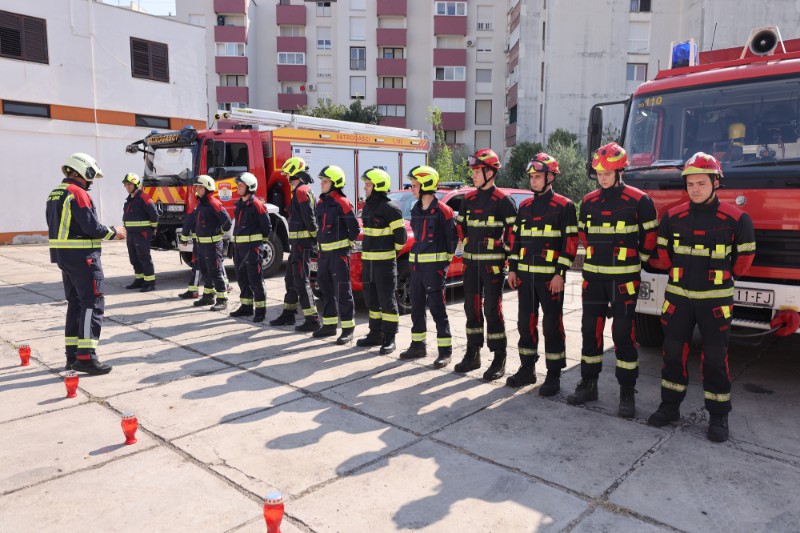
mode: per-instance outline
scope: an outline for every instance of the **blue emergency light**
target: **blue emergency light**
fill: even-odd
[[[669,68],[680,68],[698,65],[698,49],[697,44],[693,39],[686,41],[677,43],[673,41],[671,44],[671,51]]]

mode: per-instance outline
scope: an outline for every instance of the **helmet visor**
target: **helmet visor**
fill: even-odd
[[[481,161],[473,155],[470,155],[467,160],[468,166],[473,167],[477,166],[482,165],[482,161]]]
[[[534,160],[529,162],[525,172],[529,174],[537,172],[547,172],[549,169],[548,165],[538,160]]]

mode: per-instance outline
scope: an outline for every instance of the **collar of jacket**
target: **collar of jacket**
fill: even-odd
[[[79,181],[72,178],[65,177],[62,181],[62,183],[66,183],[78,186],[82,189],[87,190],[85,185],[80,182]]]
[[[366,199],[365,203],[370,205],[379,203],[385,200],[388,200],[388,196],[382,192],[372,192],[370,196]]]
[[[497,188],[497,186],[493,184],[491,187],[485,189],[481,188],[476,188],[478,195],[491,195]]]
[[[715,194],[713,199],[709,203],[697,204],[690,201],[690,211],[698,213],[708,212],[712,212],[717,210],[720,204],[719,197]]]
[[[548,191],[545,192],[538,195],[534,194],[534,203],[547,203],[551,200],[554,195],[554,191],[551,186]]]
[[[621,180],[618,184],[607,189],[601,188],[600,197],[605,200],[614,199],[620,197],[623,189],[625,185]]]
[[[249,197],[246,201],[243,197],[241,197],[237,200],[236,204],[242,206],[247,206],[252,204],[254,196],[251,193]]]

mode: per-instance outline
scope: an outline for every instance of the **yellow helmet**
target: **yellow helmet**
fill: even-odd
[[[729,140],[734,140],[743,139],[746,133],[746,129],[745,125],[741,122],[736,122],[729,125],[728,131],[728,136]]]
[[[216,189],[215,181],[211,177],[207,175],[200,175],[195,178],[194,185],[199,185],[205,187],[209,191],[215,191]]]
[[[96,160],[92,157],[84,153],[73,153],[61,168],[63,173],[68,177],[70,168],[76,172],[88,182],[102,178],[103,174]]]
[[[433,192],[437,190],[439,179],[439,173],[433,168],[426,165],[420,165],[411,169],[407,175],[410,178],[417,180],[420,184],[420,190],[424,192]]]
[[[123,184],[129,183],[133,184],[137,188],[141,188],[141,178],[135,173],[127,173],[124,177],[122,181]]]
[[[388,192],[390,188],[390,181],[391,179],[388,173],[379,167],[373,167],[364,172],[361,177],[365,180],[370,181],[373,185],[373,191],[378,192]]]
[[[291,178],[300,172],[304,171],[307,172],[308,168],[306,162],[302,158],[298,157],[291,157],[285,161],[280,171],[285,174]]]
[[[332,181],[333,188],[341,189],[345,186],[346,180],[344,171],[339,167],[335,165],[328,165],[321,170],[318,176],[321,180],[326,178]]]

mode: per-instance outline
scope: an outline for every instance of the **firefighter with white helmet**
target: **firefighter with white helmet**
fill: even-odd
[[[123,224],[127,230],[127,244],[129,259],[134,269],[135,279],[125,289],[140,289],[140,293],[155,290],[155,277],[154,266],[151,254],[151,241],[157,229],[158,223],[158,215],[153,200],[141,189],[142,183],[140,176],[134,173],[127,173],[123,178],[122,182],[128,194],[123,207]]]

